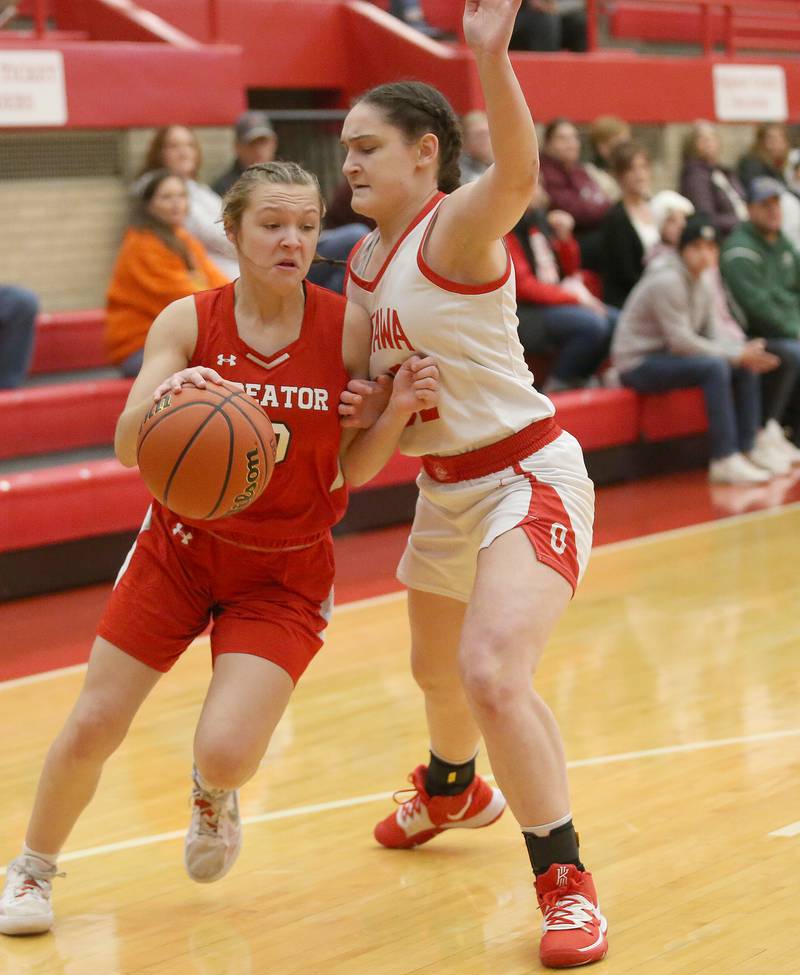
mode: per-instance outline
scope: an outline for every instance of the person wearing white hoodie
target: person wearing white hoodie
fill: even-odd
[[[761,428],[760,386],[759,375],[778,367],[779,359],[765,350],[763,340],[742,341],[719,332],[716,322],[713,293],[706,274],[718,261],[717,233],[711,220],[701,213],[688,219],[673,255],[665,251],[647,270],[625,304],[613,338],[611,354],[622,384],[643,393],[662,392],[669,389],[699,386],[703,392],[709,424],[710,450],[709,479],[714,483],[762,483],[789,470],[788,460],[777,452]]]

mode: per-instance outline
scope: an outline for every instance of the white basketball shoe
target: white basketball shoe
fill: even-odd
[[[21,935],[47,932],[53,926],[54,918],[51,903],[51,884],[54,877],[63,877],[64,873],[58,873],[56,866],[46,867],[40,859],[22,855],[10,863],[7,869],[6,883],[0,901],[0,933],[7,935]]]
[[[219,790],[207,791],[199,784],[196,769],[193,773],[192,806],[191,822],[185,839],[185,866],[190,878],[201,883],[211,883],[226,875],[237,859],[242,843],[242,832],[238,806],[238,790]]]

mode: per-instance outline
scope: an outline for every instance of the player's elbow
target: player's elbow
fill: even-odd
[[[126,467],[135,467],[137,463],[136,435],[129,430],[129,425],[125,421],[126,419],[123,413],[118,422],[115,433],[114,442],[114,449],[116,457],[121,464]]]
[[[374,474],[363,470],[360,470],[356,467],[348,469],[346,466],[343,470],[344,479],[349,489],[360,488],[370,480]]]

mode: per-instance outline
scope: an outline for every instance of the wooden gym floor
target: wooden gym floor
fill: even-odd
[[[484,975],[536,973],[539,922],[523,843],[509,813],[486,831],[452,831],[416,852],[383,851],[371,839],[372,824],[392,807],[390,795],[427,752],[421,703],[408,671],[404,595],[391,592],[339,608],[324,649],[300,685],[260,772],[241,793],[246,845],[232,874],[214,886],[193,885],[182,871],[182,836],[187,821],[192,732],[209,674],[208,647],[200,640],[158,687],[138,717],[128,740],[109,763],[98,794],[71,839],[62,863],[69,876],[55,883],[56,927],[48,936],[0,940],[0,974],[5,975]],[[574,814],[610,926],[610,956],[593,970],[611,975],[791,975],[800,969],[796,916],[800,829],[797,795],[800,724],[797,701],[799,503],[600,546],[583,585],[553,640],[537,682],[560,720],[570,761]],[[0,862],[17,854],[42,756],[81,685],[81,668],[1,682],[3,821]]]

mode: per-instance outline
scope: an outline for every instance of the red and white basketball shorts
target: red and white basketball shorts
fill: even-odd
[[[405,586],[468,602],[474,585],[478,554],[501,535],[519,526],[525,531],[540,562],[553,568],[568,581],[574,592],[587,565],[591,548],[594,513],[594,488],[586,470],[580,445],[571,434],[562,431],[557,439],[517,463],[494,474],[453,483],[438,483],[422,471],[416,481],[420,491],[411,533],[396,576]]]
[[[332,612],[334,564],[333,545],[330,536],[305,549],[262,552],[246,549],[218,539],[202,529],[182,525],[176,516],[159,506],[150,512],[122,568],[98,629],[99,635],[123,651],[158,671],[167,672],[194,638],[213,620],[210,640],[213,658],[228,652],[246,653],[267,659],[284,669],[296,683],[324,641],[322,635]]]

